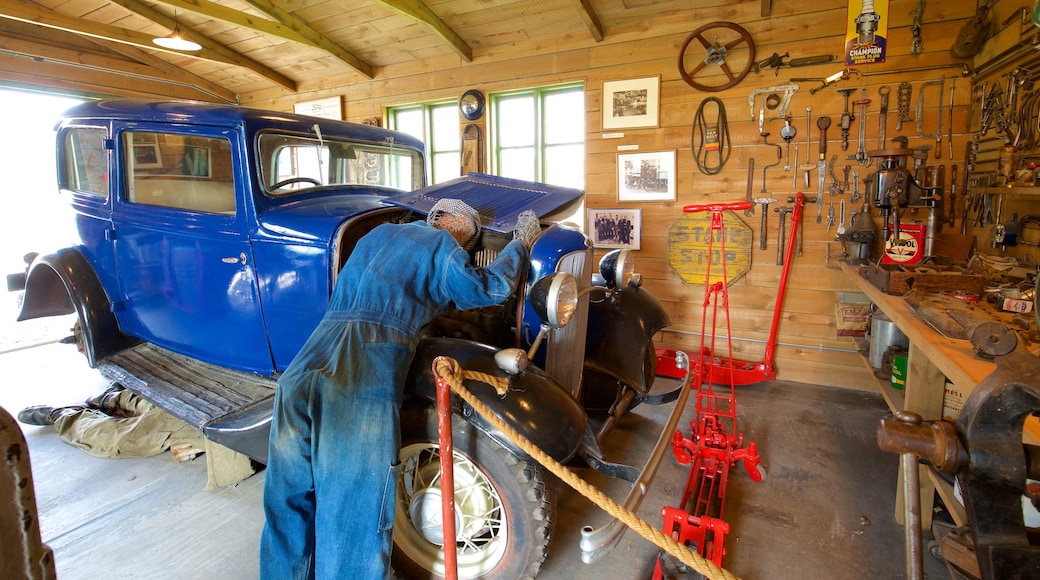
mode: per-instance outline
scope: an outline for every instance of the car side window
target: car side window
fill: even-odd
[[[236,204],[231,145],[227,138],[142,131],[127,131],[122,134],[124,173],[126,180],[126,202],[164,207],[197,212],[236,215]]]
[[[76,127],[66,131],[64,136],[63,157],[63,171],[60,177],[62,188],[95,195],[105,198],[108,194],[108,156],[104,146],[107,130],[99,127]]]

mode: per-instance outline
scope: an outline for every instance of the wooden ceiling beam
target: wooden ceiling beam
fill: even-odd
[[[578,0],[579,13],[586,26],[596,42],[601,42],[605,39],[602,25],[589,0]]]
[[[186,53],[179,51],[170,51],[181,56],[195,56],[206,54],[217,55],[217,59],[212,58],[206,59],[232,64],[246,68],[265,78],[296,92],[298,87],[295,81],[278,72],[231,49],[224,45],[179,24],[177,20],[137,0],[111,0],[111,1],[172,31],[178,27],[183,37],[196,42],[202,46],[203,50],[197,53]],[[143,48],[151,48],[155,46],[150,40]]]
[[[297,88],[295,81],[195,33],[189,36],[204,46],[203,50],[189,54],[179,51],[168,50],[154,44],[151,36],[126,29],[102,24],[79,18],[69,17],[28,4],[7,0],[0,0],[0,18],[16,21],[72,33],[91,38],[138,47],[142,49],[173,54],[179,57],[190,57],[248,68],[261,76],[295,92]],[[172,19],[158,13],[164,21],[156,23],[166,26],[163,22],[169,22],[168,28],[172,30],[175,26]],[[145,11],[156,12],[141,3],[141,6]]]
[[[143,51],[126,45],[121,45],[133,60],[124,60],[112,55],[105,55],[40,43],[30,39],[6,36],[0,36],[0,51],[23,56],[38,61],[44,61],[69,66],[86,71],[102,72],[165,83],[189,87],[209,96],[230,103],[238,103],[238,95],[208,80],[186,72],[182,69]]]
[[[473,58],[471,47],[420,0],[373,0],[378,3],[398,13],[408,17],[428,27],[438,36],[444,40],[467,62],[472,62]]]
[[[158,0],[163,3],[179,9],[192,12],[267,35],[310,46],[325,51],[359,72],[369,79],[373,78],[372,66],[310,27],[305,21],[265,0],[247,0],[251,5],[276,20],[273,21],[228,8],[206,0]]]

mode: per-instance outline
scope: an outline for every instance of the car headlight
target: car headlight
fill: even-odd
[[[535,311],[546,323],[555,328],[560,328],[567,325],[576,311],[578,300],[577,282],[570,273],[562,272],[546,276],[534,284],[530,293],[530,302]]]
[[[608,287],[613,288],[623,288],[635,277],[634,266],[634,258],[630,249],[616,249],[603,256],[599,263],[599,270]]]

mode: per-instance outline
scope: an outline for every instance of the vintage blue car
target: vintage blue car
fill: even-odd
[[[558,461],[581,459],[595,467],[636,480],[639,471],[604,462],[599,444],[616,418],[649,396],[656,359],[651,337],[670,322],[659,302],[639,285],[628,250],[607,253],[594,273],[592,244],[575,226],[554,221],[580,207],[582,191],[474,174],[441,185],[426,187],[424,144],[409,136],[376,127],[284,113],[189,102],[107,100],[86,103],[68,110],[57,127],[58,183],[72,210],[74,243],[33,256],[25,272],[8,277],[13,289],[25,289],[20,319],[76,313],[75,341],[92,366],[202,431],[207,437],[264,463],[275,382],[323,316],[336,276],[358,239],[381,223],[420,220],[438,198],[460,198],[479,210],[486,223],[475,261],[488,261],[509,241],[517,213],[533,208],[543,225],[523,287],[505,305],[474,311],[444,313],[421,343],[408,382],[402,415],[403,471],[395,537],[394,566],[403,577],[444,572],[438,533],[426,519],[440,501],[432,358],[451,355],[466,368],[507,376],[495,363],[494,354],[505,347],[529,350],[533,364],[511,378],[516,388],[504,399],[476,386],[473,391]],[[553,496],[547,472],[462,403],[455,402],[456,482],[480,491],[459,502],[459,577],[518,578],[537,574],[554,525]]]

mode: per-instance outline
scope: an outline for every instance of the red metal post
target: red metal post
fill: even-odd
[[[433,371],[436,378],[437,393],[436,398],[437,404],[441,477],[442,519],[442,533],[445,569],[445,578],[449,580],[457,580],[457,556],[453,470],[453,449],[451,415],[451,386],[437,372],[438,363],[443,357],[437,357],[433,363]]]

